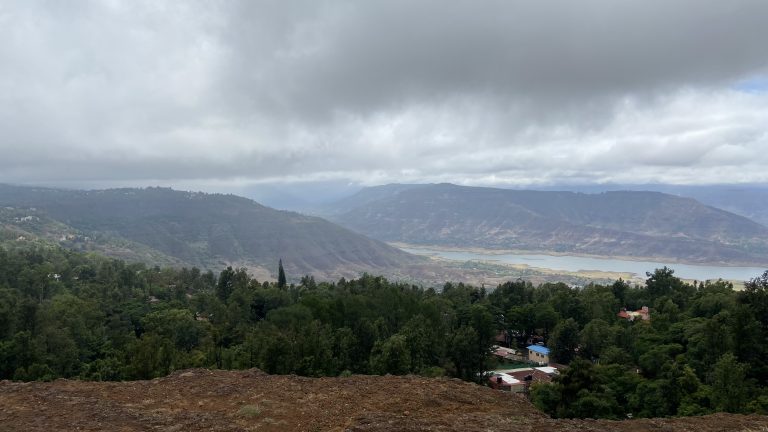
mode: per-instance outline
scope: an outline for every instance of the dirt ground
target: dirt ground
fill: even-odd
[[[720,431],[768,432],[768,416],[719,415],[674,419],[646,419],[618,422],[595,420],[553,420],[533,408],[524,398],[457,380],[414,377],[395,377],[355,376],[347,378],[310,378],[266,375],[258,371],[212,371],[196,369],[174,373],[169,377],[147,381],[113,383],[60,380],[50,383],[28,383],[0,382],[0,431],[356,431],[516,431],[693,431],[697,432]]]

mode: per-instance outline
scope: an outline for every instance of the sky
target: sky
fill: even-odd
[[[423,183],[446,182],[469,185],[530,186],[558,184],[651,183],[685,184],[768,183],[768,1],[637,0],[527,1],[508,0],[266,1],[253,0],[161,1],[70,1],[0,0],[0,182],[85,187],[161,185],[212,191],[252,188],[262,185]]]

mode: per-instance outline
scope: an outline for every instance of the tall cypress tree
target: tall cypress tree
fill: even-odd
[[[278,287],[281,288],[285,287],[287,283],[286,277],[281,259],[279,260],[278,279]]]

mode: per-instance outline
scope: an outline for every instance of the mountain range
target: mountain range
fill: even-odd
[[[418,245],[534,251],[619,257],[664,259],[668,261],[733,265],[763,265],[768,263],[768,228],[745,217],[703,204],[693,199],[658,192],[636,191],[615,191],[598,193],[516,190],[459,186],[450,184],[409,185],[394,184],[364,189],[356,194],[324,208],[322,214],[341,225],[380,240]]]
[[[323,208],[319,217],[272,209],[247,198],[231,195],[176,191],[167,188],[76,190],[0,185],[0,241],[39,239],[79,251],[91,251],[131,261],[218,270],[227,265],[247,267],[258,279],[274,278],[279,258],[292,278],[307,274],[322,278],[354,277],[364,272],[422,280],[460,279],[462,275],[391,246],[387,242],[466,249],[479,248],[663,260],[673,262],[763,266],[768,262],[768,228],[750,219],[676,195],[644,191],[617,191],[594,193],[516,190],[458,186],[450,184],[408,185],[394,184],[367,188]]]
[[[245,266],[258,277],[267,278],[276,274],[278,259],[282,259],[287,272],[295,277],[307,274],[331,278],[355,276],[362,272],[390,273],[390,269],[399,269],[422,259],[319,218],[286,211],[279,211],[238,196],[177,191],[165,188],[92,190],[69,190],[0,185],[0,226],[6,240],[42,239],[55,242],[72,249],[98,252],[132,261],[142,261],[150,264],[196,266],[201,268],[220,270],[223,265]]]

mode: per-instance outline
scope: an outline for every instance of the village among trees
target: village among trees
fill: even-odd
[[[748,282],[743,291],[734,291],[730,283],[719,281],[686,283],[667,268],[655,270],[640,287],[619,280],[610,285],[593,285],[575,288],[558,282],[535,286],[523,280],[507,282],[492,290],[448,282],[439,290],[394,282],[368,274],[354,280],[319,283],[309,276],[290,285],[281,267],[278,283],[254,280],[245,270],[228,267],[220,272],[152,267],[46,246],[0,248],[0,380],[52,380],[61,377],[88,380],[136,380],[163,376],[175,370],[196,367],[232,369],[260,368],[268,373],[331,376],[358,374],[417,374],[430,377],[454,377],[486,384],[489,371],[505,367],[492,353],[500,344],[521,352],[530,345],[546,347],[550,361],[561,368],[550,382],[535,382],[526,391],[536,405],[554,417],[620,418],[696,415],[717,411],[768,413],[768,272]]]

